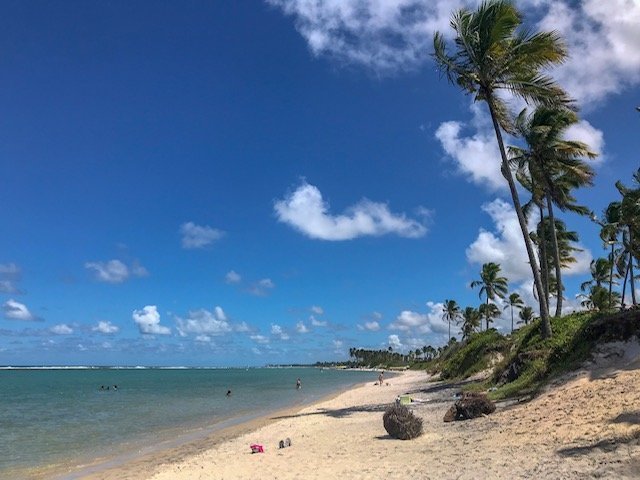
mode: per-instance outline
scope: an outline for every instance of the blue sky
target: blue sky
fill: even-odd
[[[408,349],[446,341],[446,326],[441,319],[441,302],[451,297],[463,306],[479,304],[478,294],[467,286],[487,260],[501,263],[513,289],[533,304],[528,267],[507,192],[498,171],[495,144],[483,105],[476,105],[440,77],[429,57],[433,29],[447,30],[450,11],[468,2],[451,0],[383,2],[272,0],[265,2],[4,2],[1,8],[0,107],[0,221],[0,364],[236,365],[345,359],[349,347]],[[629,181],[638,164],[637,145],[640,69],[640,5],[632,0],[618,0],[604,10],[596,0],[568,1],[528,0],[518,2],[531,26],[561,31],[569,46],[571,59],[553,73],[581,104],[583,121],[569,133],[599,151],[596,185],[577,195],[597,213],[616,197],[615,180]],[[568,309],[577,308],[578,284],[587,278],[590,259],[603,255],[597,228],[587,219],[564,215],[569,227],[579,232],[583,251],[568,277]],[[507,315],[496,326],[507,329]]]

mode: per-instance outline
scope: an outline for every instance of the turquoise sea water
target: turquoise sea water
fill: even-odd
[[[312,368],[251,368],[243,369],[0,369],[0,478],[28,478],[29,472],[39,470],[42,466],[58,464],[72,465],[133,451],[139,448],[199,429],[214,429],[224,423],[239,422],[282,408],[312,402],[331,393],[365,381],[376,381],[377,375],[370,372],[323,370]],[[296,378],[301,378],[303,389],[295,390]],[[225,395],[228,389],[232,390],[231,398]]]

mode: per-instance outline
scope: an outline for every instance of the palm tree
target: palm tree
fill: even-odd
[[[496,317],[497,319],[500,315],[500,311],[496,304],[490,303],[485,303],[480,305],[479,310],[480,315],[485,318],[486,326],[486,330],[490,329],[489,328],[489,324],[493,322]]]
[[[515,307],[520,309],[524,307],[524,303],[522,299],[518,293],[515,292],[510,294],[507,300],[507,304],[505,305],[504,310],[510,307],[511,313],[511,333],[514,329],[514,325],[513,308]]]
[[[622,200],[620,206],[620,223],[623,227],[623,244],[625,248],[625,254],[628,258],[627,262],[628,276],[629,274],[632,305],[636,305],[634,265],[634,259],[640,259],[640,168],[634,173],[633,178],[637,186],[636,188],[631,188],[624,186],[621,181],[616,182],[616,187],[622,196]],[[626,286],[626,274],[625,276],[625,288]],[[624,303],[624,294],[622,300]]]
[[[598,155],[589,150],[589,146],[582,142],[563,139],[568,127],[578,122],[578,114],[563,107],[556,106],[550,107],[540,106],[531,115],[527,115],[527,109],[523,109],[515,121],[515,129],[527,144],[527,148],[510,146],[511,163],[518,164],[519,180],[528,175],[530,180],[523,183],[524,187],[537,185],[542,192],[531,192],[538,201],[538,206],[542,211],[542,198],[546,203],[550,229],[551,245],[554,259],[557,293],[555,317],[561,314],[563,301],[560,256],[555,226],[554,204],[562,211],[569,210],[585,215],[591,212],[585,207],[576,205],[575,199],[571,194],[571,190],[584,185],[592,185],[594,171],[580,159],[585,158],[594,158]],[[541,218],[545,217],[541,211]]]
[[[608,258],[599,258],[598,259],[592,260],[590,264],[590,272],[592,276],[590,280],[583,282],[580,287],[584,292],[594,286],[600,287],[604,284],[608,283],[610,276],[610,263]]]
[[[518,325],[523,323],[526,325],[534,319],[534,313],[532,307],[528,306],[525,306],[520,310],[519,315],[520,321],[518,321]]]
[[[461,314],[460,308],[455,300],[448,300],[448,299],[444,301],[442,313],[443,311],[442,319],[448,321],[448,328],[449,326],[448,335],[448,339],[451,339],[451,333],[450,333],[452,321],[456,322]]]
[[[500,265],[493,262],[489,262],[482,265],[482,269],[480,273],[480,280],[472,281],[471,286],[473,288],[480,286],[479,297],[481,298],[484,293],[486,296],[486,304],[489,305],[491,300],[495,300],[496,297],[504,298],[508,291],[507,283],[507,279],[499,275],[501,269]],[[487,321],[487,330],[488,328],[488,319]]]
[[[476,308],[472,307],[466,307],[462,313],[462,324],[461,328],[462,338],[464,340],[468,339],[472,334],[476,332],[481,325],[481,317],[479,312]]]
[[[609,260],[610,264],[609,283],[609,307],[612,308],[612,290],[614,274],[614,266],[620,265],[621,255],[616,255],[616,246],[619,241],[619,237],[621,229],[620,224],[621,202],[611,202],[604,211],[604,218],[600,222],[593,214],[592,219],[598,223],[601,227],[600,237],[604,243],[606,247],[610,247]]]
[[[434,34],[434,58],[449,80],[474,96],[475,100],[486,102],[490,113],[501,157],[501,172],[507,181],[525,244],[539,301],[542,320],[542,336],[546,338],[552,334],[547,304],[544,295],[538,265],[530,239],[526,221],[522,210],[516,185],[509,164],[501,131],[513,132],[506,102],[496,93],[500,90],[506,90],[512,94],[536,105],[570,104],[570,98],[550,77],[540,72],[566,59],[566,49],[557,33],[553,32],[532,33],[518,28],[522,25],[521,15],[510,1],[500,0],[484,1],[475,11],[461,9],[452,16],[451,25],[456,35],[453,55],[448,54],[444,37],[439,31]]]

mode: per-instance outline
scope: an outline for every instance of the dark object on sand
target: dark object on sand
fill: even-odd
[[[413,439],[419,436],[423,433],[422,423],[422,419],[414,415],[405,405],[395,404],[387,408],[383,416],[383,424],[386,431],[391,437],[403,440]]]
[[[280,440],[279,444],[279,448],[281,449],[283,448],[290,447],[291,446],[291,442],[290,438],[287,437],[285,440]]]
[[[465,420],[475,418],[493,413],[496,409],[494,402],[489,399],[486,394],[477,392],[467,392],[463,394],[461,399],[457,400],[451,408],[447,412],[444,417],[444,422],[448,422],[460,420]]]

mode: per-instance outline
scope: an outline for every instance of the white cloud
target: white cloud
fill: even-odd
[[[471,109],[473,115],[470,127],[476,132],[466,138],[462,133],[467,127],[465,123],[454,121],[443,122],[435,132],[435,136],[440,142],[447,155],[455,162],[458,172],[477,185],[483,186],[493,191],[505,188],[507,184],[500,171],[501,158],[493,128],[489,122],[488,115],[481,110],[482,104],[472,104]]]
[[[447,333],[448,329],[448,324],[442,320],[442,312],[443,304],[439,302],[427,302],[428,311],[425,314],[408,310],[401,311],[394,321],[389,326],[390,329],[397,330],[407,333],[414,332],[421,334],[436,333]]]
[[[400,340],[398,335],[394,334],[388,336],[388,345],[392,347],[394,351],[398,351],[402,349],[403,345]]]
[[[319,327],[326,327],[328,323],[329,322],[321,320],[314,318],[316,317],[312,315],[309,317],[310,323],[311,321],[312,326]]]
[[[363,328],[370,331],[376,331],[380,330],[380,326],[379,322],[375,321],[369,321],[364,323]]]
[[[252,335],[251,334],[250,339],[260,344],[267,344],[270,342],[269,338],[262,335],[256,334],[257,335]]]
[[[557,30],[563,37],[568,45],[570,57],[566,63],[559,67],[553,73],[561,83],[582,105],[587,107],[611,94],[619,93],[625,88],[636,85],[640,82],[640,18],[640,3],[636,0],[611,0],[604,2],[597,0],[583,0],[576,4],[568,1],[546,0],[542,3],[548,6],[545,16],[538,23],[539,28],[547,30]]]
[[[461,3],[448,0],[383,0],[328,0],[320,1],[298,0],[266,0],[271,4],[280,7],[286,15],[293,16],[296,28],[305,39],[312,53],[317,56],[325,55],[342,63],[362,65],[380,73],[414,69],[426,60],[432,48],[432,31],[447,29],[452,8]]]
[[[253,284],[248,290],[252,295],[261,296],[265,296],[269,294],[269,291],[275,288],[275,283],[269,278],[264,278]]]
[[[228,322],[225,314],[221,307],[215,307],[214,312],[211,312],[205,309],[201,309],[193,311],[189,311],[187,318],[184,319],[179,317],[176,318],[177,328],[180,335],[184,336],[191,334],[221,335],[233,330]]]
[[[396,234],[403,237],[415,238],[423,236],[426,232],[426,227],[417,221],[408,218],[403,214],[392,214],[386,204],[373,202],[365,199],[350,207],[342,215],[333,215],[329,213],[329,205],[324,201],[318,188],[307,183],[303,183],[295,191],[275,203],[274,207],[278,220],[291,226],[310,238],[335,241],[352,239],[362,236],[378,236],[388,234]]]
[[[272,324],[271,327],[271,334],[281,339],[282,340],[289,340],[289,335],[285,332],[281,326],[276,324]]]
[[[296,331],[299,333],[308,333],[309,331],[308,326],[307,328],[303,321],[299,321],[296,325]]]
[[[301,0],[266,0],[293,18],[296,27],[315,56],[325,56],[343,64],[360,65],[379,74],[390,74],[417,68],[426,63],[432,50],[432,35],[437,30],[448,36],[453,34],[449,24],[450,15],[461,6],[476,8],[478,0],[330,0],[321,1]],[[521,0],[517,5],[526,10],[525,26],[548,30],[558,30],[568,46],[570,59],[551,73],[582,103],[596,102],[611,94],[617,93],[640,82],[640,2],[633,0]]]
[[[247,323],[243,321],[244,322],[234,325],[234,329],[236,332],[240,332],[245,333],[251,331],[251,329]]]
[[[147,269],[137,263],[132,264],[131,268],[121,261],[116,259],[105,262],[85,262],[85,268],[94,272],[95,279],[102,282],[113,283],[122,283],[132,276],[137,277],[142,277],[148,275]]]
[[[344,352],[344,342],[340,340],[334,339],[333,341],[334,353],[340,354]]]
[[[160,325],[160,315],[155,305],[149,305],[140,310],[134,310],[132,314],[132,318],[137,325],[141,334],[154,335],[167,335],[171,333],[170,329],[168,327]]]
[[[14,263],[8,263],[6,264],[0,264],[0,293],[9,294],[18,294],[22,293],[18,287],[17,288],[16,281],[20,280],[21,272],[19,267]]]
[[[322,315],[324,312],[323,308],[319,306],[314,305],[310,307],[311,312],[317,315]]]
[[[602,162],[604,159],[603,154],[605,145],[603,132],[595,128],[586,120],[582,120],[566,129],[565,138],[569,140],[584,142],[589,146],[591,150],[599,155],[597,158],[589,162]]]
[[[229,284],[236,284],[241,283],[242,279],[242,278],[239,274],[232,270],[225,275],[225,282]]]
[[[73,333],[73,329],[69,326],[65,324],[59,324],[50,328],[51,332],[57,335],[68,335]]]
[[[482,206],[482,210],[489,214],[494,224],[495,232],[481,230],[476,239],[466,250],[467,259],[470,263],[480,265],[489,262],[494,262],[500,264],[503,275],[511,282],[518,282],[531,279],[531,270],[520,227],[513,207],[502,199],[497,199]],[[578,262],[565,271],[566,275],[577,275],[587,271],[592,257],[590,251],[578,244],[577,246],[584,251],[574,253]],[[532,231],[540,218],[532,214],[527,230]]]
[[[211,342],[212,338],[211,337],[207,335],[202,334],[197,336],[196,335],[195,340],[198,342],[204,343],[208,343]]]
[[[260,349],[256,347],[252,347],[251,350],[255,355],[262,355],[262,353]]]
[[[119,331],[119,327],[115,325],[108,321],[99,321],[97,325],[92,328],[92,332],[93,331],[105,334],[111,334],[116,333]]]
[[[14,320],[27,321],[34,321],[39,319],[29,311],[25,304],[23,304],[12,299],[8,299],[2,306],[3,313],[5,318]]]
[[[183,248],[188,249],[194,249],[203,248],[211,244],[224,236],[224,232],[208,226],[203,226],[197,225],[192,222],[186,222],[180,226],[180,232],[182,236],[181,243]]]

